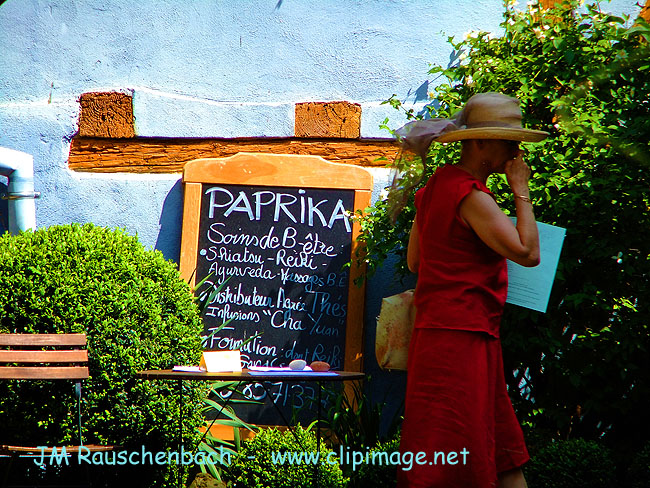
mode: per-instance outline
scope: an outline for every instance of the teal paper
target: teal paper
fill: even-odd
[[[530,268],[524,267],[508,260],[508,293],[506,302],[541,312],[546,312],[566,231],[566,229],[543,223],[537,221],[540,243],[540,265]]]

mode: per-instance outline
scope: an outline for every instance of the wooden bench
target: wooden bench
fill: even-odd
[[[11,380],[66,380],[74,382],[77,401],[77,421],[78,425],[77,440],[78,444],[73,446],[65,446],[68,456],[78,452],[82,445],[85,452],[103,452],[115,450],[115,446],[87,445],[83,443],[81,416],[81,382],[89,377],[86,334],[0,334],[0,381]],[[45,449],[35,446],[27,446],[3,445],[0,438],[0,454],[11,458],[4,477],[3,486],[7,486],[10,468],[17,457],[41,457],[44,453],[49,461],[55,446]],[[61,455],[61,446],[58,446],[58,454]]]

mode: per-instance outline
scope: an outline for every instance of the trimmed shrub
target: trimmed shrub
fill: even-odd
[[[264,429],[242,444],[241,449],[230,467],[224,473],[224,481],[232,482],[233,488],[298,488],[315,486],[315,463],[308,460],[317,453],[317,439],[313,432],[298,426],[291,431],[280,432],[276,429]],[[333,452],[321,442],[318,471],[318,486],[332,488],[345,487],[347,483],[338,464],[338,458],[329,453]]]
[[[553,442],[540,449],[537,453],[525,467],[524,471],[528,484],[540,488],[610,488],[616,485],[615,473],[616,467],[609,449],[595,441],[587,441],[583,439],[570,440]]]
[[[370,462],[361,464],[357,472],[351,477],[350,488],[363,488],[367,487],[380,488],[395,488],[397,481],[396,479],[397,471],[400,467],[394,464],[386,463],[386,458],[377,456],[378,453],[385,453],[390,460],[391,454],[399,451],[400,441],[400,436],[398,435],[390,440],[379,444],[369,451],[369,458]],[[377,459],[375,463],[371,461]]]
[[[87,333],[90,377],[83,385],[82,424],[85,443],[117,444],[125,449],[157,451],[179,449],[179,395],[175,384],[165,381],[155,382],[136,379],[135,372],[147,369],[167,369],[176,364],[198,364],[201,352],[201,319],[189,286],[181,279],[174,263],[165,260],[160,252],[147,250],[133,237],[120,230],[111,230],[94,226],[73,224],[0,237],[0,331],[15,333]],[[0,382],[0,422],[3,426],[2,441],[8,443],[61,445],[77,442],[75,400],[70,382]],[[203,422],[199,407],[204,386],[194,383],[185,387],[183,398],[183,437],[187,448],[197,441],[196,427]]]
[[[650,479],[650,443],[647,443],[643,449],[633,458],[632,463],[628,471],[627,484],[630,488],[646,488]]]

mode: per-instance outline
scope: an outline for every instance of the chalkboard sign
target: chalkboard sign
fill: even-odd
[[[221,285],[220,291],[206,308],[204,319],[207,349],[241,349],[243,365],[285,366],[294,359],[327,361],[336,370],[361,371],[363,289],[352,283],[360,269],[345,267],[356,247],[357,224],[350,219],[351,214],[369,204],[372,181],[370,174],[362,168],[330,163],[320,157],[241,153],[231,158],[195,160],[185,165],[184,176],[185,198],[181,262],[181,274],[198,282],[208,276],[201,292]],[[290,415],[290,406],[302,406],[308,398],[314,398],[314,383],[284,384],[277,382],[266,385],[273,399],[267,399],[263,385],[247,385],[245,392],[249,398],[268,401],[266,408],[247,409],[245,420],[258,423],[278,423],[277,414],[269,402],[273,401]],[[218,332],[213,332],[225,322],[226,326]]]

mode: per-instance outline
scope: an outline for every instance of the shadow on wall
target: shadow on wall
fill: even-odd
[[[406,379],[406,372],[394,370],[392,371],[382,370],[377,363],[375,352],[376,324],[383,298],[395,294],[400,293],[407,289],[415,287],[416,275],[410,275],[401,280],[397,277],[394,267],[397,258],[393,256],[388,258],[384,263],[368,281],[366,285],[365,323],[364,354],[364,372],[371,378],[366,384],[365,393],[373,402],[380,403],[385,402],[386,406],[383,412],[381,431],[385,432],[391,419],[402,409],[405,395]],[[382,294],[376,293],[376,290],[383,290]]]
[[[416,115],[428,119],[436,115],[442,104],[436,99],[431,100],[430,90],[432,93],[439,80],[438,79],[443,75],[438,75],[432,80],[426,80],[415,90],[409,89],[406,96],[407,99],[413,96],[413,103],[424,102],[428,101]],[[460,56],[465,52],[461,50],[459,51],[454,49],[450,54],[447,68],[457,67],[460,62]]]
[[[159,223],[160,228],[154,249],[161,251],[166,259],[170,259],[178,263],[180,258],[181,235],[183,200],[182,183],[180,178],[170,190],[164,200],[161,212]]]

